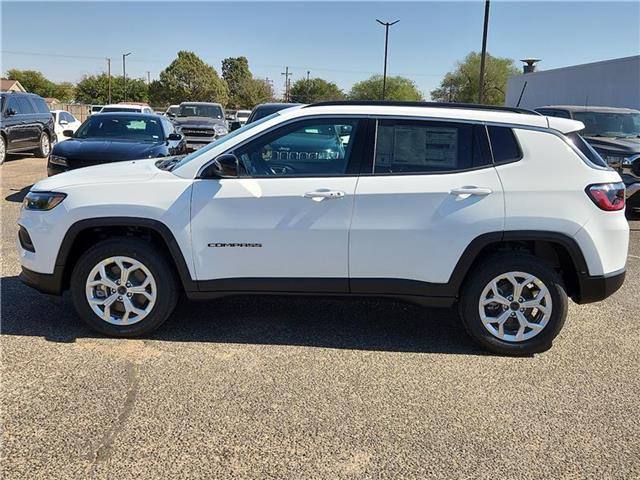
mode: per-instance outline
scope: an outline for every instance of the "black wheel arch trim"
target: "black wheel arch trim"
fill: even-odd
[[[79,234],[88,229],[100,227],[136,227],[147,228],[154,231],[160,235],[168,248],[173,260],[180,278],[183,287],[185,291],[197,291],[197,283],[192,278],[183,254],[172,232],[165,224],[158,220],[145,218],[129,217],[99,217],[90,219],[81,220],[71,225],[64,237],[58,252],[54,269],[54,273],[59,270],[57,276],[62,283],[63,277],[62,273],[64,270],[72,247]],[[64,289],[64,285],[60,285],[60,292]]]

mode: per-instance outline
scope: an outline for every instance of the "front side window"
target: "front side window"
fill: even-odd
[[[425,174],[464,170],[488,165],[492,162],[482,151],[475,125],[415,120],[379,120],[377,129],[374,174]]]
[[[249,176],[314,176],[341,175],[346,173],[356,137],[359,121],[354,119],[324,119],[320,120],[307,120],[283,127],[233,151],[239,159],[243,174]]]
[[[20,97],[16,99],[19,106],[19,112],[23,114],[31,114],[35,113],[35,111],[31,103],[27,98],[23,97]]]

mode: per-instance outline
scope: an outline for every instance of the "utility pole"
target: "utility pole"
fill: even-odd
[[[383,22],[377,18],[376,20],[377,22],[385,27],[385,39],[384,62],[383,86],[382,93],[382,100],[385,100],[386,88],[387,64],[388,41],[388,37],[389,27],[399,22],[399,20],[390,23],[388,22]]]
[[[106,58],[107,62],[108,72],[108,104],[111,104],[111,58]]]
[[[147,83],[149,86],[150,82],[150,71],[145,72],[147,73]]]
[[[127,100],[127,95],[126,74],[126,57],[130,55],[132,53],[130,52],[127,53],[122,55],[123,69],[123,73],[124,93],[124,102],[128,101]]]
[[[485,0],[484,23],[483,30],[482,47],[481,56],[480,73],[479,84],[478,103],[483,104],[484,84],[485,63],[486,57],[486,49],[487,41],[488,27],[490,4],[490,0]]]
[[[289,96],[290,82],[289,77],[293,74],[289,72],[289,68],[287,65],[285,68],[285,72],[280,72],[282,73],[280,74],[285,76],[285,102],[289,103]]]
[[[307,75],[306,77],[307,83],[310,79],[310,72],[308,69],[306,73]]]

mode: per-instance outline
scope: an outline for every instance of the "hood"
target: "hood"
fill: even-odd
[[[584,136],[585,140],[593,147],[598,150],[605,151],[623,156],[628,156],[640,153],[640,138],[626,138],[604,137],[598,137]]]
[[[137,183],[146,181],[151,179],[161,172],[155,165],[158,159],[149,159],[110,163],[71,170],[37,182],[31,189],[33,191],[58,191],[66,187],[78,185],[113,183]]]
[[[208,117],[177,117],[173,119],[173,123],[177,126],[183,127],[186,126],[209,126],[220,125],[226,127],[226,123],[224,119],[216,119]]]
[[[108,162],[148,158],[155,155],[162,148],[163,142],[145,142],[114,139],[83,139],[71,138],[56,145],[52,150],[52,154],[65,157],[71,161],[77,160],[89,163],[94,162]]]

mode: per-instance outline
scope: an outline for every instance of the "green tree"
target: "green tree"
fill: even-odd
[[[109,102],[108,93],[108,75],[105,73],[95,75],[85,75],[76,86],[75,91],[76,100],[83,103],[92,104],[106,104]],[[148,86],[143,78],[127,78],[126,82],[127,92],[127,101],[143,102],[147,102],[149,98]],[[124,101],[124,79],[120,76],[115,76],[111,78],[111,102],[116,103]]]
[[[463,61],[457,63],[455,70],[446,74],[442,81],[440,86],[431,92],[431,97],[434,101],[449,102],[471,103],[478,102],[481,55],[476,52],[470,52]],[[483,103],[491,105],[504,105],[507,80],[510,76],[518,74],[519,70],[512,59],[506,58],[493,57],[487,53],[485,64]]]
[[[399,76],[395,76],[386,78],[385,100],[410,101],[420,101],[424,98],[413,81],[407,78]],[[382,100],[383,79],[382,75],[374,75],[368,79],[354,84],[349,95],[350,98],[356,100]]]
[[[237,98],[236,107],[231,107],[234,108],[251,109],[260,103],[264,103],[273,100],[274,96],[273,89],[270,84],[263,80],[252,78],[247,80],[246,80],[241,84],[240,93]]]
[[[62,82],[55,84],[53,91],[53,97],[63,102],[72,102],[75,98],[75,87],[72,83],[68,82]]]
[[[252,75],[249,69],[248,59],[242,56],[235,58],[227,58],[222,61],[222,78],[226,81],[229,91],[229,99],[227,105],[229,108],[236,109],[245,107],[243,97],[247,88],[251,88]]]
[[[187,51],[180,51],[174,61],[164,70],[159,74],[159,80],[153,81],[149,87],[149,94],[151,102],[154,106],[165,106],[171,104],[178,104],[184,101],[200,101],[217,102],[223,105],[227,104],[229,93],[226,82],[219,77],[215,69],[207,64],[194,53]]]
[[[323,101],[340,100],[345,98],[345,94],[340,90],[336,84],[320,78],[312,78],[310,79],[301,79],[296,81],[290,89],[290,94],[291,102],[302,103],[311,103]]]
[[[44,76],[41,72],[33,70],[25,70],[11,69],[7,71],[7,79],[16,80],[28,91],[44,97],[52,97],[55,89],[55,84]]]

